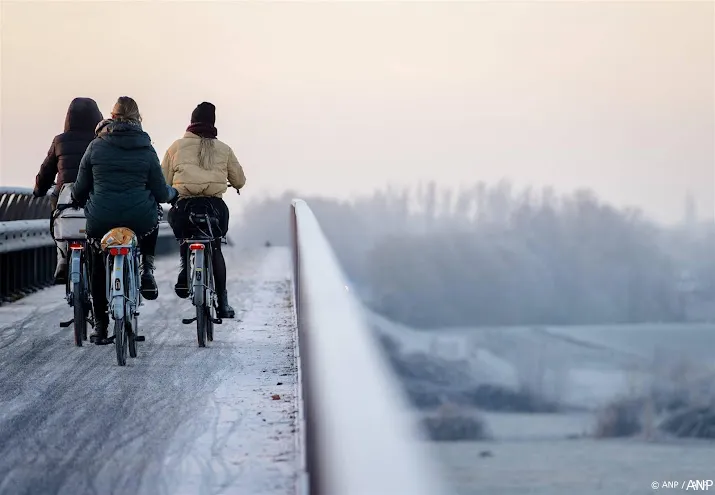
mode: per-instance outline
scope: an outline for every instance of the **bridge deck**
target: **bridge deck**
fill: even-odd
[[[59,329],[59,320],[69,319],[71,310],[63,300],[63,288],[55,287],[0,308],[0,493],[24,494],[211,494],[228,493],[281,495],[294,492],[298,462],[295,344],[295,327],[290,292],[290,259],[288,250],[276,248],[250,252],[226,250],[231,300],[238,318],[215,328],[215,340],[204,349],[197,348],[195,325],[182,325],[180,319],[191,315],[192,305],[175,297],[172,288],[178,263],[174,258],[158,261],[159,300],[144,303],[139,321],[147,340],[139,346],[139,357],[118,368],[113,346],[75,348],[70,329]]]

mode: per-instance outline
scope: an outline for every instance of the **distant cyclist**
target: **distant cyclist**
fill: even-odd
[[[146,300],[155,300],[158,296],[158,289],[153,275],[156,243],[158,237],[159,203],[167,203],[175,197],[176,191],[166,184],[160,166],[159,159],[148,134],[142,130],[141,123],[142,119],[136,102],[131,97],[121,96],[115,104],[110,119],[101,122],[97,127],[97,137],[88,147],[81,161],[79,173],[72,192],[73,201],[85,208],[87,236],[92,246],[91,285],[96,325],[91,340],[98,344],[105,343],[109,320],[107,312],[106,281],[104,258],[99,241],[110,230],[117,227],[126,227],[132,230],[137,236],[141,253],[141,293]]]
[[[79,168],[80,161],[88,145],[95,138],[95,128],[103,118],[96,102],[92,98],[79,97],[72,100],[67,111],[64,126],[64,132],[54,137],[46,157],[36,177],[33,193],[34,197],[42,197],[46,195],[56,178],[56,188],[50,198],[53,212],[56,208],[59,194],[63,184],[75,182]],[[67,274],[67,247],[66,242],[58,241],[57,246],[57,265],[54,277],[57,284],[65,284]]]
[[[213,264],[218,306],[217,314],[219,318],[234,318],[235,312],[228,302],[225,260],[221,248],[220,237],[227,234],[229,222],[229,209],[221,197],[227,190],[227,182],[238,190],[244,186],[246,181],[243,169],[232,149],[225,143],[217,139],[217,130],[215,126],[215,105],[203,101],[196,107],[191,116],[191,122],[184,136],[173,143],[168,149],[162,162],[162,168],[166,182],[175,188],[179,194],[179,198],[169,211],[168,220],[178,240],[183,240],[189,236],[189,215],[193,210],[212,211],[218,220],[220,232],[216,233],[218,237],[211,245],[214,251]],[[183,299],[188,297],[187,259],[188,246],[184,242],[180,247],[181,267],[175,287],[176,294]]]

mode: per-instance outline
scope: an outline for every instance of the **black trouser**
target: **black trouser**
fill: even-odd
[[[226,264],[221,248],[221,238],[227,234],[229,221],[229,210],[222,198],[210,197],[197,197],[179,200],[171,209],[168,214],[168,222],[172,228],[175,236],[181,243],[180,250],[182,260],[185,269],[188,252],[188,245],[183,241],[197,234],[190,223],[189,218],[190,213],[202,214],[206,213],[218,219],[218,232],[213,231],[214,238],[212,242],[213,266],[215,285],[217,295],[222,298],[226,290]]]
[[[91,291],[96,321],[103,321],[106,325],[109,321],[108,312],[108,303],[106,295],[106,255],[101,249],[100,241],[96,239],[89,240],[89,267],[91,283]],[[142,256],[154,256],[159,232],[158,227],[150,233],[139,239],[139,248]]]

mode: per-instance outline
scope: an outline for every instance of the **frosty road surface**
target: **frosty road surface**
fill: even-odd
[[[57,286],[0,308],[0,494],[24,495],[37,494],[149,494],[251,494],[282,495],[294,492],[297,467],[295,329],[290,292],[290,255],[282,247],[246,252],[226,249],[230,302],[237,311],[236,318],[215,327],[214,341],[198,349],[195,324],[183,325],[180,319],[193,316],[190,302],[178,299],[172,291],[178,263],[174,257],[158,260],[156,273],[160,291],[159,300],[145,302],[138,321],[147,341],[139,344],[138,359],[128,359],[127,367],[117,367],[114,345],[74,347],[72,329],[59,329],[59,321],[71,319],[71,308],[63,301],[64,289]]]

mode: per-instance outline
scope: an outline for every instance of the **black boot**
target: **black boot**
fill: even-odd
[[[187,271],[187,253],[186,246],[187,245],[183,244],[180,249],[180,270],[175,287],[175,292],[179,298],[185,299],[189,297],[189,293]]]
[[[67,258],[65,254],[58,244],[57,249],[57,264],[56,269],[54,275],[54,283],[57,285],[65,285],[67,280],[68,264]]]
[[[218,302],[217,314],[218,318],[223,319],[231,319],[235,318],[235,311],[228,303],[227,290],[217,294],[217,304]]]
[[[105,345],[108,337],[108,317],[106,314],[95,317],[95,321],[94,332],[91,333],[89,337],[91,343],[98,345]]]
[[[153,274],[155,267],[154,261],[155,257],[152,255],[142,255],[142,259],[140,267],[141,281],[141,293],[143,298],[147,300],[154,300],[158,298],[158,288]]]

